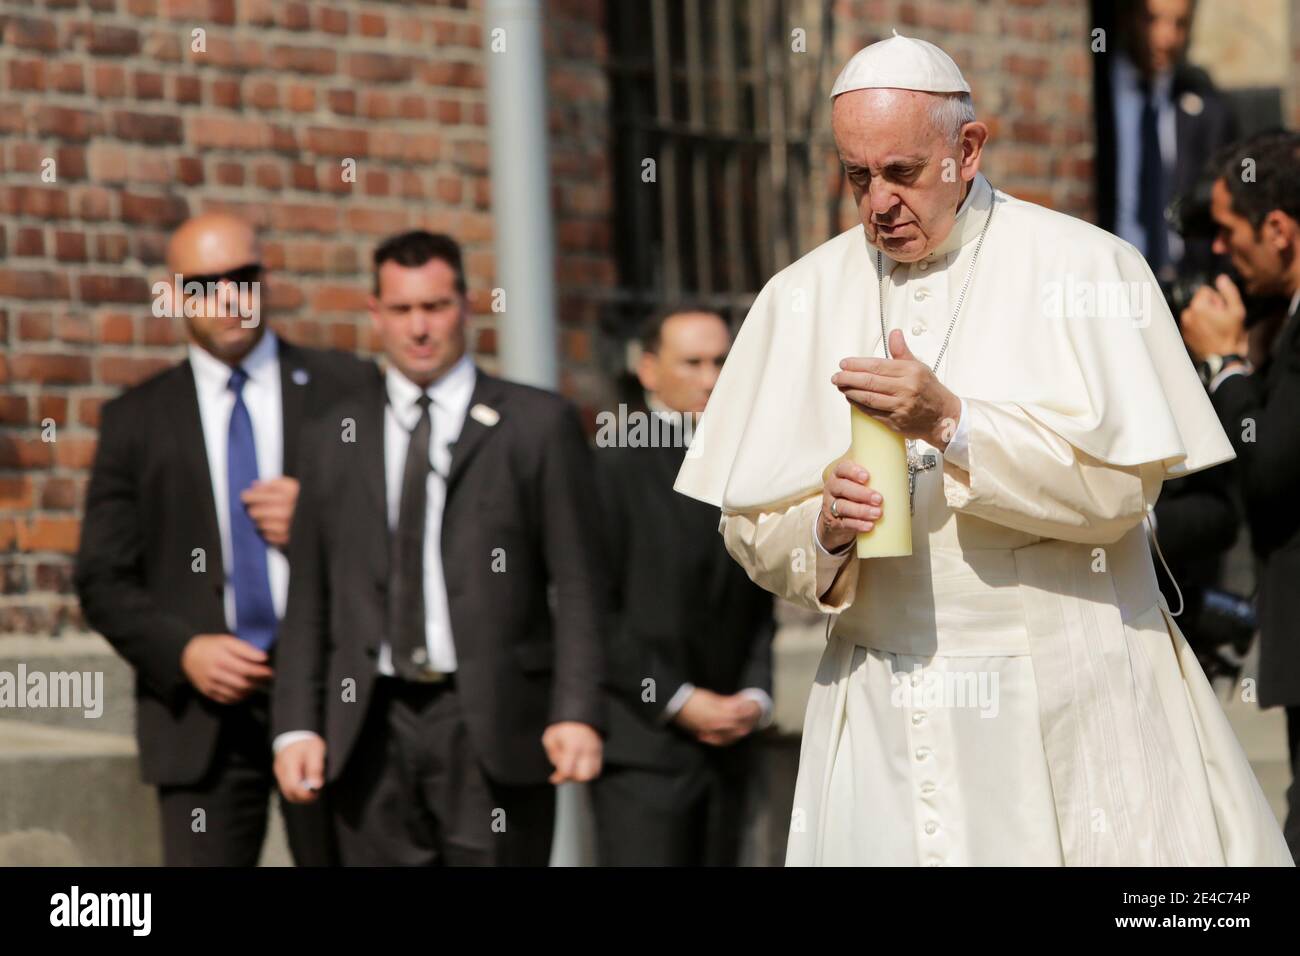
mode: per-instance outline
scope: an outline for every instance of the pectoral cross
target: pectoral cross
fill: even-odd
[[[937,456],[932,453],[919,454],[915,441],[906,440],[906,463],[908,475],[909,505],[911,514],[915,513],[914,495],[917,477],[920,472],[927,471],[936,467],[938,462]]]

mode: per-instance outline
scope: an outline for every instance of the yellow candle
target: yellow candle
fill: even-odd
[[[883,499],[882,514],[871,531],[859,534],[857,538],[857,555],[861,558],[907,556],[912,554],[910,509],[905,440],[902,435],[855,407],[851,407],[852,423],[851,458],[869,472],[868,486],[880,493]]]

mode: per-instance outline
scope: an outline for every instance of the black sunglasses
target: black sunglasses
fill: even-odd
[[[197,282],[206,287],[210,284],[214,285],[221,282],[227,282],[241,284],[259,281],[265,268],[259,263],[252,263],[213,274],[195,275],[184,275],[183,283]]]

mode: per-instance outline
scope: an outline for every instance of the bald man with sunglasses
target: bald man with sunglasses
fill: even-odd
[[[375,365],[344,353],[293,346],[269,330],[260,310],[265,270],[257,237],[248,223],[227,214],[204,214],[184,222],[168,242],[168,277],[155,285],[154,314],[171,316],[186,329],[187,358],[105,404],[82,530],[75,580],[84,615],[137,671],[137,731],[143,780],[158,787],[166,865],[255,865],[260,856],[274,783],[268,725],[268,690],[276,671],[276,639],[287,593],[289,531],[297,496],[298,438],[311,412],[378,377]],[[336,863],[331,824],[324,806],[283,806],[293,859],[302,866]]]

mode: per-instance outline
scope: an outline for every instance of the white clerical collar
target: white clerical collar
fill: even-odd
[[[268,329],[252,350],[237,363],[251,380],[261,385],[278,387],[278,339],[273,331]],[[211,394],[217,394],[228,388],[233,369],[231,365],[211,354],[196,343],[191,342],[188,347],[188,357],[197,387]]]
[[[977,239],[984,228],[993,199],[993,189],[981,172],[977,174],[965,199],[959,207],[953,226],[946,238],[924,258],[927,262],[932,262]]]
[[[467,352],[449,369],[430,385],[422,389],[403,374],[392,364],[388,365],[385,375],[386,392],[389,403],[402,421],[415,416],[415,404],[421,393],[427,394],[434,405],[452,413],[463,413],[468,406],[476,379],[476,367]]]

